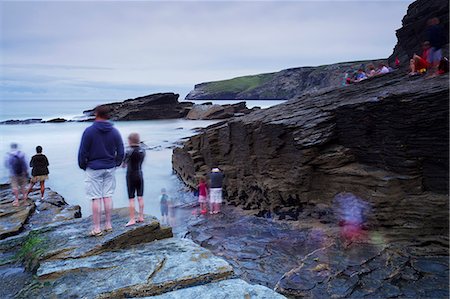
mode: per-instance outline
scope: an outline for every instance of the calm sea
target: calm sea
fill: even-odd
[[[9,149],[10,143],[15,142],[19,144],[21,150],[25,152],[29,160],[35,152],[35,146],[41,145],[50,162],[50,174],[46,185],[62,195],[68,203],[81,205],[83,216],[87,216],[91,214],[90,200],[84,195],[84,172],[77,167],[77,156],[80,139],[84,129],[91,123],[73,123],[15,125],[0,125],[0,152],[4,157]],[[145,212],[159,217],[159,209],[158,198],[162,187],[166,188],[170,196],[182,198],[190,195],[179,191],[182,185],[177,177],[172,174],[171,160],[173,144],[182,139],[194,135],[196,128],[205,127],[217,121],[196,121],[180,119],[168,120],[113,122],[121,134],[124,141],[131,132],[138,132],[143,142],[153,149],[148,151],[143,167],[145,189],[144,193],[145,203]],[[56,117],[70,118],[81,115],[83,110],[92,108],[103,102],[88,101],[60,102],[51,101],[31,102],[17,103],[2,102],[1,119],[16,119],[37,118],[50,119]],[[128,206],[125,177],[125,169],[119,167],[116,172],[117,186],[113,200],[115,208]],[[267,107],[281,102],[279,101],[250,101],[248,107],[258,106]],[[3,164],[0,173],[0,182],[6,182],[9,174]],[[237,101],[220,101],[221,104],[239,102]]]

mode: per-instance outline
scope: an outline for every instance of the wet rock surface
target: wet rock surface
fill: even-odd
[[[197,243],[209,249],[215,254],[224,258],[235,268],[236,275],[247,282],[260,284],[272,288],[290,298],[447,298],[449,294],[448,280],[449,276],[448,245],[436,243],[432,246],[419,243],[408,242],[417,230],[410,228],[409,237],[405,239],[405,232],[396,235],[389,229],[374,228],[365,230],[365,238],[349,241],[341,236],[342,229],[337,223],[323,224],[310,218],[297,221],[282,222],[254,216],[246,211],[227,206],[220,215],[192,216],[192,209],[184,208],[182,214],[188,226],[184,228],[176,228],[175,232],[185,234]]]

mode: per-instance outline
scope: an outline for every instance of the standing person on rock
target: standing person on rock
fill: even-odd
[[[106,221],[105,222],[105,231],[112,231],[111,219],[112,203],[112,196],[114,192],[116,184],[115,177],[115,168],[121,165],[124,155],[124,149],[122,139],[118,130],[114,128],[112,123],[108,121],[110,119],[108,106],[100,105],[95,108],[95,122],[83,132],[78,155],[78,164],[81,169],[85,170],[85,185],[88,198],[91,199],[93,216],[93,223],[94,227],[90,234],[92,236],[98,236],[103,234],[100,228],[101,216],[101,201],[103,200]]]
[[[222,194],[223,174],[220,170],[219,168],[212,168],[212,170],[209,176],[210,180],[210,203],[211,207],[210,210],[210,214],[216,214],[220,212],[220,208],[222,203]]]
[[[33,156],[29,164],[32,169],[32,177],[30,181],[30,185],[28,190],[27,195],[31,192],[33,187],[34,187],[35,183],[40,182],[41,200],[45,199],[44,198],[45,186],[45,180],[48,179],[49,170],[48,169],[49,163],[47,158],[42,152],[42,147],[37,145],[36,150],[37,154]]]
[[[26,201],[27,197],[27,192],[26,187],[28,176],[28,169],[25,156],[23,152],[18,149],[18,144],[13,142],[10,146],[11,150],[7,154],[5,160],[5,168],[9,169],[10,177],[10,181],[13,193],[14,193],[15,199],[13,202],[13,206],[19,206],[19,190],[23,196],[23,200]]]
[[[144,204],[143,197],[144,185],[142,169],[142,164],[146,154],[144,149],[140,145],[140,137],[138,133],[131,133],[128,137],[129,147],[127,150],[123,164],[124,167],[127,167],[126,179],[129,202],[130,221],[125,225],[128,226],[136,224],[135,215],[135,204],[134,200],[135,194],[137,195],[139,207],[139,215],[137,222],[144,222]]]

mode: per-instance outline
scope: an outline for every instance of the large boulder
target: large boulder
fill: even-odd
[[[245,102],[241,102],[234,104],[228,104],[222,105],[209,103],[201,104],[194,105],[187,115],[185,119],[195,120],[199,120],[224,119],[232,117],[238,115],[242,115],[247,114],[258,109],[248,109]]]
[[[141,120],[164,119],[182,118],[186,116],[193,104],[189,102],[178,102],[179,95],[172,93],[159,93],[126,100],[122,102],[118,102],[106,104],[111,110],[111,120]],[[83,113],[89,117],[93,117],[94,113],[94,109],[83,111]]]

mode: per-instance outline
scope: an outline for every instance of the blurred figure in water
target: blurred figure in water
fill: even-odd
[[[367,239],[366,222],[367,216],[369,212],[369,204],[360,198],[351,193],[338,193],[334,199],[337,217],[339,221],[341,236],[344,240],[350,243],[354,241],[361,241]]]
[[[169,225],[169,221],[168,217],[169,213],[169,199],[167,194],[166,193],[166,189],[164,188],[161,189],[160,202],[160,207],[162,219],[161,220],[163,224]]]
[[[169,197],[168,200],[168,225],[175,227],[176,225],[176,206],[177,200],[173,197]]]

